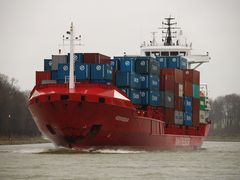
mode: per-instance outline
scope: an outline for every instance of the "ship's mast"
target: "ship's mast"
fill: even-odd
[[[71,23],[70,32],[69,31],[70,37],[70,63],[69,78],[69,88],[70,90],[75,88],[74,75],[74,44],[73,40],[74,36],[74,30],[73,23]]]
[[[71,24],[70,31],[68,31],[66,32],[67,36],[63,35],[63,44],[59,45],[60,46],[70,46],[70,62],[69,73],[69,88],[70,90],[74,90],[75,88],[75,78],[74,74],[75,64],[75,59],[74,50],[75,45],[80,46],[81,44],[81,35],[80,35],[77,37],[74,36],[74,27],[72,22]],[[69,41],[69,44],[65,44],[65,41]],[[61,51],[61,49],[59,49],[59,54]],[[74,43],[77,41],[79,43]]]
[[[151,32],[153,37],[153,40],[151,41],[151,45],[154,46],[158,45],[157,44],[156,38],[156,34],[159,32]]]
[[[176,18],[174,18],[170,16],[171,17],[165,18],[166,22],[162,22],[163,27],[158,28],[161,29],[165,29],[161,32],[164,34],[166,34],[165,39],[163,39],[165,47],[166,46],[172,46],[173,44],[173,43],[172,39],[177,37],[172,35],[177,33],[177,31],[172,31],[175,29],[181,29],[178,27],[173,27],[173,26],[178,24],[175,22],[171,22]]]

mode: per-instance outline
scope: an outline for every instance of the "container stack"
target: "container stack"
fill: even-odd
[[[75,82],[89,82],[96,83],[111,84],[113,79],[112,72],[111,60],[110,57],[97,53],[75,53],[74,56],[75,68],[74,72],[75,78]],[[52,59],[45,59],[44,62],[44,72],[40,73],[38,72],[39,75],[36,76],[36,84],[42,84],[42,78],[47,77],[48,77],[48,79],[44,79],[44,83],[47,80],[51,80],[52,82],[59,83],[67,83],[69,80],[69,69],[70,59],[70,55],[68,52],[68,55],[54,55],[53,54]],[[50,74],[50,79],[49,76],[49,72]]]
[[[140,80],[141,84],[140,89],[141,101],[141,105],[145,105],[158,106],[160,105],[160,94],[159,90],[160,86],[159,69],[159,64],[154,58],[150,57],[138,57],[136,60],[135,66],[135,70],[139,75],[140,73]]]
[[[124,91],[134,104],[145,106],[149,105],[154,106],[160,106],[160,95],[159,88],[160,84],[159,73],[159,64],[155,58],[144,56],[122,56],[120,57],[114,57],[113,62],[112,60],[113,67],[116,71],[116,86]]]
[[[199,97],[200,91],[200,75],[199,71],[192,69],[187,69],[183,71],[184,77],[184,124],[188,126],[195,126],[199,125],[199,119],[200,103],[200,99],[199,101],[200,95]]]
[[[173,68],[162,68],[161,71],[160,75],[161,79],[161,84],[160,89],[162,100],[162,106],[165,107],[165,111],[166,121],[167,123],[172,124],[182,125],[183,123],[183,71],[179,69]]]
[[[147,56],[122,56],[114,57],[111,61],[110,57],[96,53],[74,53],[75,71],[74,73],[76,82],[82,82],[108,84],[112,84],[118,87],[132,102],[140,110],[145,111],[144,115],[153,118],[165,120],[166,124],[172,125],[197,126],[201,123],[207,123],[208,114],[206,102],[207,99],[202,95],[200,97],[200,73],[193,69],[187,69],[187,60],[179,56],[159,56],[155,58]],[[70,54],[66,55],[53,55],[51,59],[44,59],[44,72],[37,72],[36,77],[36,84],[59,83],[64,83],[68,82],[69,74],[69,68]]]
[[[140,93],[141,85],[140,78],[140,74],[136,73],[135,70],[135,64],[137,57],[138,56],[124,56],[120,57],[114,57],[113,62],[114,66],[112,67],[115,69],[116,79],[116,86],[120,89],[126,94],[128,98],[130,98],[133,104],[137,104],[140,105],[141,103],[141,97]]]
[[[200,102],[205,105],[203,96],[200,101],[199,90],[200,78],[200,74],[198,71],[191,69],[187,69],[187,60],[179,56],[167,56],[169,57],[159,56],[155,58],[149,57],[132,57],[125,56],[121,57],[114,57],[112,64],[113,68],[116,72],[116,86],[123,90],[133,103],[139,105],[147,107],[147,114],[154,118],[154,114],[159,108],[159,112],[164,112],[164,119],[167,124],[174,125],[198,126],[200,122],[200,118],[204,119],[205,113],[203,106],[200,112]]]

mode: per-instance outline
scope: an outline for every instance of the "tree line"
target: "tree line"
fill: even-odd
[[[13,78],[9,79],[6,75],[0,74],[0,135],[3,136],[37,136],[41,135],[37,128],[27,107],[29,92],[21,92],[17,86],[17,80]]]
[[[210,101],[211,106],[210,117],[209,117],[212,122],[211,130],[210,131],[210,135],[226,135],[224,136],[231,135],[240,135],[240,95],[235,94],[232,94],[228,95],[222,96]]]
[[[11,79],[5,75],[0,74],[0,136],[7,136],[11,135],[20,136],[40,136],[40,133],[35,124],[29,111],[27,107],[29,92],[21,92],[17,86],[17,81],[13,78]],[[209,117],[212,122],[211,130],[210,131],[210,135],[240,135],[240,95],[234,94],[223,96],[210,101],[211,106],[210,117]]]

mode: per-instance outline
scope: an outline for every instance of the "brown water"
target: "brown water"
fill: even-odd
[[[174,179],[181,180],[195,179],[200,180],[204,179],[211,180],[240,180],[240,142],[205,142],[201,150],[189,152],[184,151],[172,152],[167,151],[159,152],[132,151],[120,150],[99,150],[94,152],[78,153],[69,150],[55,149],[52,144],[15,145],[7,146],[0,146],[0,180],[24,179],[35,179],[40,180],[51,179],[55,180],[64,179],[102,179],[106,180],[111,179],[163,179],[170,180]]]

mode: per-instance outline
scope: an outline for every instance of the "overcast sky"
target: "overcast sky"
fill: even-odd
[[[43,70],[43,58],[49,58],[58,51],[58,46],[61,42],[61,37],[68,29],[72,20],[73,21],[77,32],[82,35],[84,47],[77,48],[84,52],[99,52],[110,56],[121,55],[125,52],[128,54],[140,54],[139,46],[142,41],[146,40],[150,40],[150,32],[155,31],[159,28],[164,17],[171,15],[175,17],[187,38],[189,42],[192,42],[194,52],[209,52],[211,57],[211,63],[203,65],[199,70],[201,71],[201,82],[208,83],[210,91],[210,97],[214,98],[218,96],[233,93],[240,93],[240,1],[238,0],[137,0],[31,0],[0,0],[0,72],[18,80],[18,86],[23,90],[29,90],[33,88],[35,81],[35,70]]]

